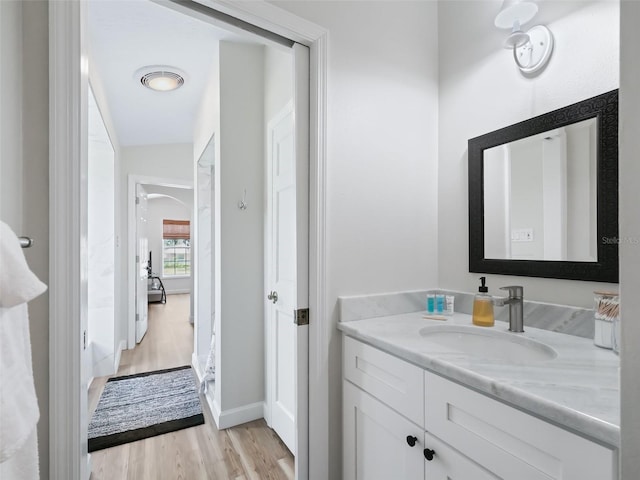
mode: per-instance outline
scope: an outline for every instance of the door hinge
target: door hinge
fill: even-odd
[[[140,317],[139,313],[136,313],[135,317],[135,321],[138,322]]]
[[[294,323],[299,326],[304,325],[308,325],[309,323],[309,310],[308,308],[304,308],[302,309],[298,309],[294,310]]]
[[[140,262],[140,258],[139,255],[136,255],[135,259],[136,263],[139,263]]]
[[[84,330],[83,333],[83,350],[86,350],[87,346],[87,330]]]
[[[136,196],[135,203],[137,206],[140,202],[140,197]]]

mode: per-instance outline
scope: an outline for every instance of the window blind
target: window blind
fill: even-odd
[[[190,221],[186,220],[175,220],[163,219],[163,239],[190,239]]]

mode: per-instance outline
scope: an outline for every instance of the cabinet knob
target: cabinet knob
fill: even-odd
[[[406,438],[406,440],[408,444],[410,447],[414,447],[418,439],[414,436],[408,435]]]
[[[427,461],[432,461],[435,455],[435,451],[431,449],[425,448],[423,452],[425,457]]]

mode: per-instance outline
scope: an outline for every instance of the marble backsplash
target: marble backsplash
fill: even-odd
[[[426,293],[442,293],[455,296],[454,308],[456,312],[472,314],[474,294],[465,292],[460,292],[445,290],[433,289],[429,290],[390,293],[358,296],[347,296],[339,297],[338,302],[340,321],[345,322],[364,319],[426,310]],[[529,326],[586,338],[594,338],[594,311],[590,309],[528,301],[525,295],[524,308],[524,320],[525,328]],[[508,307],[494,307],[495,320],[508,321]]]

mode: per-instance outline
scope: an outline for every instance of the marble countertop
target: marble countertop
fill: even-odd
[[[615,447],[620,447],[619,357],[611,351],[595,347],[592,340],[525,326],[525,332],[521,334],[509,333],[507,323],[496,321],[494,329],[540,342],[554,349],[558,353],[555,359],[528,363],[483,360],[435,343],[419,333],[422,328],[433,325],[472,325],[470,315],[458,313],[444,321],[423,319],[426,312],[414,312],[338,323],[338,328],[345,334],[381,349],[400,358],[496,398],[534,415]],[[488,330],[482,327],[473,327],[483,330]]]

